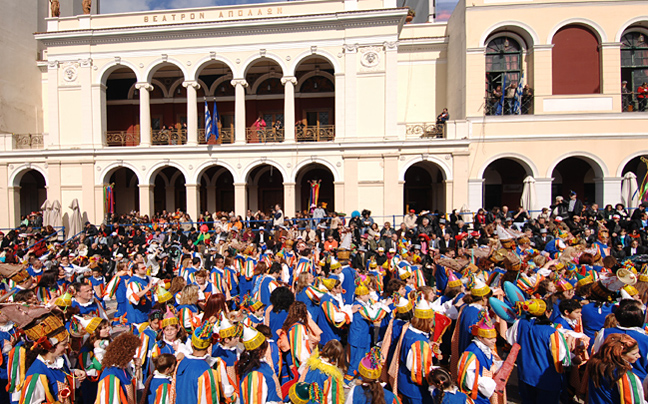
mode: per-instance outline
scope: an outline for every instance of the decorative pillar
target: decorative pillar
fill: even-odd
[[[197,184],[186,184],[186,200],[187,212],[190,216],[191,220],[195,222],[199,216],[199,192],[200,186]]]
[[[103,84],[92,84],[92,91],[93,107],[92,111],[93,117],[92,123],[93,141],[96,147],[107,145],[106,133],[107,131],[107,117],[106,94],[106,86]]]
[[[167,212],[171,212],[175,211],[175,187],[173,186],[167,186],[165,189],[165,207],[167,211]]]
[[[295,142],[295,110],[294,87],[297,82],[297,78],[290,76],[281,77],[281,82],[284,86],[284,92],[285,90],[284,99],[284,142]]]
[[[542,45],[538,44],[533,47],[532,52],[532,69],[530,69],[529,77],[525,80],[534,91],[533,110],[533,114],[538,114],[543,112],[543,108],[542,99],[546,96],[552,95],[552,54],[553,44]]]
[[[9,199],[10,207],[9,205],[10,219],[10,227],[17,227],[20,222],[20,215],[21,211],[20,202],[20,191],[21,187],[19,186],[8,187],[9,195]]]
[[[355,112],[357,107],[357,62],[358,44],[345,44],[344,47],[345,61],[344,92],[344,110],[350,112],[344,115],[344,137],[349,138],[358,138],[357,127],[357,117]],[[337,109],[335,113],[339,113]],[[338,98],[336,93],[336,99]]]
[[[535,178],[536,198],[536,204],[535,209],[539,212],[531,212],[530,216],[536,218],[544,206],[545,207],[549,207],[552,203],[552,186],[553,178]]]
[[[80,112],[81,118],[81,134],[82,132],[81,144],[86,147],[90,147],[94,146],[93,131],[93,108],[99,107],[93,98],[92,89],[92,59],[79,59],[78,81],[81,85],[81,96],[83,100],[90,100],[90,102],[82,102]],[[96,144],[98,147],[101,143]]]
[[[151,216],[154,212],[154,185],[148,184],[139,184],[139,210],[141,216],[147,215]]]
[[[246,213],[246,183],[234,183],[234,210],[236,215],[240,215],[244,217]]]
[[[210,212],[214,212],[217,210],[216,201],[216,188],[214,185],[210,185],[206,187],[206,191],[207,195],[206,194],[207,204],[207,210]]]
[[[48,111],[49,129],[44,141],[44,147],[47,149],[60,147],[59,125],[59,105],[58,82],[59,61],[48,61],[48,74],[47,78],[48,92]]]
[[[283,210],[285,215],[292,218],[295,214],[295,182],[283,182],[284,190],[284,208]]]
[[[597,196],[596,201],[599,202],[599,206],[604,206],[608,204],[614,205],[621,201],[621,189],[623,177],[606,177],[602,179],[602,183],[596,182],[596,194]],[[603,196],[602,200],[604,204],[600,204],[599,191]]]
[[[349,212],[345,205],[345,185],[344,181],[334,181],[334,193],[335,211]]]
[[[468,179],[468,206],[471,212],[477,212],[479,208],[483,208],[483,191],[484,179],[478,178],[480,179]]]
[[[235,139],[234,143],[241,144],[246,143],[246,121],[245,98],[245,89],[248,85],[247,80],[240,78],[242,79],[233,79],[230,84],[235,87]],[[240,213],[245,215],[245,210]]]
[[[140,104],[140,146],[147,147],[151,146],[151,125],[150,102],[150,96],[149,92],[154,89],[152,85],[146,82],[137,82],[135,88],[139,90]]]
[[[616,112],[622,112],[622,105],[620,92],[621,84],[621,42],[612,42],[610,43],[601,43],[601,79],[602,83],[601,92],[603,94],[609,95],[613,97],[613,110]]]
[[[399,171],[398,167],[399,157],[396,153],[392,155],[383,155],[383,203],[384,215],[401,215],[403,212],[403,187],[399,185]],[[398,224],[394,223],[395,227]]]
[[[200,84],[196,81],[186,81],[181,84],[187,89],[187,145],[194,146],[198,145],[198,121],[197,98],[197,91],[200,87]]]
[[[335,73],[335,123],[335,138],[339,140],[344,139],[345,135],[345,77],[343,73]]]
[[[385,131],[384,136],[387,138],[396,138],[398,135],[397,117],[398,107],[398,41],[384,42],[385,58],[385,108],[384,115]],[[430,0],[431,4],[434,1]]]

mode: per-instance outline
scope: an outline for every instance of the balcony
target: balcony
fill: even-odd
[[[232,125],[231,127],[219,129],[219,138],[214,141],[213,137],[207,142],[205,138],[205,129],[199,129],[198,136],[198,144],[232,144],[233,142],[234,126]]]
[[[524,115],[533,114],[533,103],[534,99],[532,95],[530,96],[522,96],[519,105],[514,98],[506,98],[502,100],[502,98],[489,96],[485,97],[484,106],[484,113],[486,116],[505,115]]]
[[[140,138],[139,133],[136,133],[124,131],[109,131],[105,133],[106,143],[109,147],[139,146],[140,142]]]
[[[406,125],[406,138],[445,138],[446,128],[446,124],[428,123],[414,123]]]
[[[278,143],[284,141],[284,128],[265,128],[261,129],[247,128],[246,131],[246,143]]]
[[[186,144],[187,140],[187,131],[184,129],[178,130],[164,129],[159,130],[153,130],[151,134],[151,141],[153,145],[182,145]]]
[[[39,134],[13,134],[12,137],[13,139],[14,149],[43,149],[44,145],[43,138],[43,134],[41,133]]]
[[[335,139],[335,125],[327,125],[305,126],[301,125],[295,127],[295,131],[296,141],[301,142],[310,142],[331,141]]]
[[[622,95],[622,112],[644,112],[648,110],[648,98],[641,99],[637,97],[637,93],[626,93]]]

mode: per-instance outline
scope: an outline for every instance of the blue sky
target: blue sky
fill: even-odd
[[[277,0],[104,0],[100,2],[101,14],[111,13],[171,9],[214,6],[234,5],[239,4],[254,4],[272,2]],[[444,19],[448,17],[455,5],[457,0],[451,0],[448,2],[437,2],[437,15]]]

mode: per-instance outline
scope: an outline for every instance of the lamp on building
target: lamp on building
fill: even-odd
[[[268,83],[267,88],[268,91],[271,91],[271,87],[270,83]]]
[[[640,34],[638,38],[638,42],[641,43],[642,43],[646,40],[645,39],[643,34]]]
[[[510,44],[508,38],[505,38],[504,45],[505,48],[508,48]]]
[[[313,84],[314,89],[317,89],[318,87],[317,81],[314,81],[314,86]]]

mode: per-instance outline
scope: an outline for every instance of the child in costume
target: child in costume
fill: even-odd
[[[430,386],[430,392],[433,398],[435,404],[466,404],[470,402],[467,395],[459,390],[452,380],[452,378],[449,372],[443,368],[439,367],[434,369],[428,374],[427,379]]]
[[[466,394],[477,404],[489,404],[491,396],[495,393],[495,383],[493,376],[501,366],[502,362],[494,351],[497,333],[486,313],[472,328],[472,335],[475,337],[459,360],[458,378],[461,391]]]
[[[400,404],[400,401],[396,395],[382,386],[379,381],[382,371],[382,361],[380,348],[374,347],[360,362],[358,368],[360,384],[354,385],[349,392],[346,404]]]
[[[170,395],[172,376],[175,370],[177,362],[175,356],[170,354],[163,354],[151,360],[155,370],[148,378],[145,384],[145,388],[139,404],[173,404],[170,400]]]
[[[305,373],[300,379],[307,383],[316,383],[322,391],[326,403],[341,404],[345,403],[344,382],[344,374],[347,368],[346,356],[345,349],[339,341],[335,340],[331,340],[323,347],[321,352],[314,352],[306,363]]]
[[[81,369],[85,371],[88,376],[81,385],[81,391],[84,402],[92,402],[96,396],[97,390],[97,383],[100,378],[102,368],[101,364],[107,348],[111,340],[110,335],[110,323],[106,320],[96,317],[89,319],[76,317],[89,337],[79,351],[78,362]]]
[[[592,356],[587,365],[589,375],[587,404],[640,404],[645,402],[642,384],[642,380],[633,372],[633,365],[641,355],[637,341],[625,334],[611,334],[605,340],[598,351]]]
[[[141,343],[140,339],[136,336],[129,332],[125,332],[117,337],[108,347],[102,363],[103,369],[98,386],[95,404],[130,404],[136,402],[137,384],[137,379],[133,373],[131,363],[135,354]]]
[[[559,402],[562,386],[563,368],[571,365],[570,351],[566,340],[560,331],[555,329],[549,319],[551,314],[550,300],[534,299],[517,303],[518,313],[526,315],[517,320],[507,332],[507,340],[511,345],[518,343],[521,347],[517,358],[520,392],[523,404],[531,403],[554,404]]]
[[[233,382],[227,375],[225,367],[222,360],[210,357],[209,353],[213,331],[213,324],[210,319],[195,330],[191,338],[192,353],[188,354],[178,363],[176,372],[172,382],[171,403],[175,402],[185,404],[230,403],[236,400],[236,392],[233,386]]]
[[[342,295],[343,290],[339,279],[327,278],[320,281],[328,291],[321,299],[320,304],[321,312],[318,317],[319,321],[318,326],[322,329],[321,343],[324,344],[331,340],[341,340],[342,328],[351,322],[352,318],[351,306],[345,305]]]
[[[245,327],[243,331],[243,342],[245,349],[240,358],[236,366],[236,373],[240,380],[240,398],[241,404],[277,404],[283,402],[281,392],[281,387],[272,367],[265,360],[266,353],[269,347],[265,337],[261,333],[254,329]]]
[[[185,328],[180,326],[178,318],[168,309],[163,319],[160,324],[161,333],[158,333],[157,340],[157,346],[153,349],[152,356],[154,357],[164,353],[168,353],[176,355],[180,353],[189,353],[190,351],[187,345],[187,334]]]
[[[215,358],[217,357],[222,360],[229,376],[233,380],[235,380],[235,365],[239,358],[241,353],[239,346],[240,340],[240,329],[238,325],[234,325],[223,313],[222,318],[214,325],[214,332],[218,334],[219,338],[218,342],[212,345],[211,356]]]

